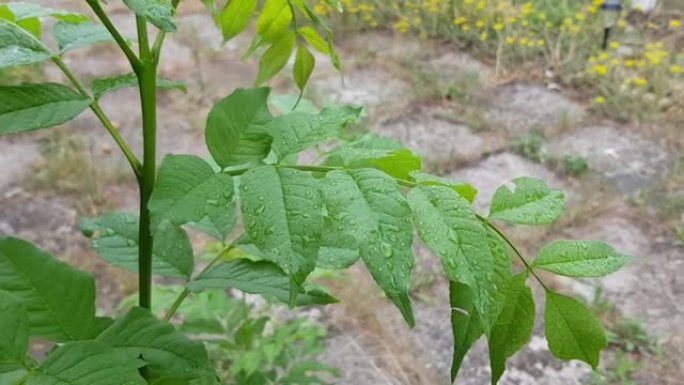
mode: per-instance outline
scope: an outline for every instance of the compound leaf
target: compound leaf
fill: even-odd
[[[16,24],[0,19],[0,69],[10,67],[38,63],[50,59],[51,54],[46,46],[33,35]]]
[[[625,255],[619,253],[609,245],[601,242],[583,241],[558,240],[551,243],[542,248],[532,266],[538,268],[545,270],[561,275],[572,277],[601,277],[617,271],[633,258],[629,256]]]
[[[90,106],[92,100],[63,85],[62,84],[26,84],[15,86],[0,86],[0,135],[30,131],[62,124],[74,118]]]
[[[491,251],[490,236],[482,223],[478,220],[469,203],[452,189],[444,186],[417,186],[410,191],[408,198],[419,234],[424,243],[437,255],[441,258],[445,274],[450,281],[463,283],[471,288],[475,308],[482,322],[484,331],[489,330],[500,308],[498,292],[505,281],[507,273],[498,267],[497,259]]]
[[[73,23],[61,21],[54,25],[53,30],[53,35],[58,44],[60,54],[74,49],[86,47],[98,43],[112,42],[115,40],[103,25],[91,22]]]
[[[265,129],[273,138],[273,149],[276,155],[281,159],[289,155],[297,153],[307,148],[314,146],[341,135],[343,128],[350,124],[358,122],[362,109],[348,106],[332,107],[324,108],[319,114],[313,114],[302,112],[294,112],[276,117],[265,125]]]
[[[214,224],[221,235],[220,239],[224,239],[235,222],[234,186],[232,176],[221,173],[216,173],[206,161],[194,155],[167,155],[164,159],[160,168],[155,188],[148,205],[152,219],[152,227],[156,228],[162,220],[167,220],[178,226],[193,222],[201,223],[205,218]],[[229,218],[228,227],[224,226],[226,222],[222,218]],[[218,228],[217,224],[224,228]]]
[[[317,182],[309,173],[292,169],[276,168],[269,165],[252,169],[243,175],[240,182],[240,195],[242,206],[243,220],[248,235],[268,260],[273,261],[290,275],[296,286],[302,284],[307,276],[315,267],[319,249],[323,222],[321,194]]]
[[[257,4],[257,0],[230,0],[220,14],[219,21],[224,40],[227,41],[238,35],[240,33],[249,25],[249,22],[256,8]]]
[[[124,2],[128,8],[132,10],[135,14],[144,18],[160,29],[166,32],[175,32],[177,28],[174,19],[173,20],[174,11],[171,0],[124,0]]]
[[[247,293],[261,295],[269,298],[273,298],[288,304],[292,288],[289,276],[275,264],[265,261],[253,261],[245,259],[238,259],[221,263],[195,278],[188,283],[188,288],[195,293],[211,288],[233,288]],[[316,289],[309,289],[301,288],[295,303],[299,306],[334,303],[338,301],[323,290]]]
[[[84,235],[91,239],[93,246],[102,258],[113,265],[135,272],[138,270],[139,217],[133,214],[123,213],[109,213],[97,218],[81,218],[79,225]],[[186,233],[179,227],[165,220],[156,227],[154,233],[153,272],[158,275],[187,278],[191,275],[193,266],[193,258],[192,249]]]
[[[47,359],[37,370],[30,373],[26,381],[26,385],[143,385],[147,382],[138,374],[138,368],[142,366],[137,357],[128,357],[120,352],[115,350],[100,342],[92,340],[69,343],[59,347],[50,353]]]
[[[140,359],[146,362],[149,369],[159,376],[173,379],[190,380],[214,373],[204,346],[201,342],[193,341],[175,329],[171,324],[158,320],[146,309],[134,307],[124,317],[117,320],[97,337],[97,340],[122,352],[132,359]]]
[[[526,177],[513,180],[515,188],[511,189],[507,186],[500,187],[494,194],[490,211],[490,218],[498,219],[515,224],[526,224],[533,225],[553,223],[562,213],[564,208],[564,195],[560,190],[550,189],[544,181]]]
[[[356,240],[361,257],[378,285],[400,310],[409,326],[414,326],[414,318],[409,296],[411,274],[414,264],[412,248],[413,234],[413,227],[410,220],[411,210],[397,183],[390,177],[380,171],[371,169],[345,171],[334,171],[328,174],[323,182],[323,188],[328,216],[338,222],[335,229],[338,234]]]
[[[3,373],[21,368],[27,353],[29,341],[29,321],[27,309],[17,296],[11,293],[0,289],[0,316],[0,373]]]
[[[600,351],[607,346],[605,334],[599,322],[591,311],[583,304],[572,298],[547,290],[546,295],[546,305],[544,317],[546,336],[550,350],[558,358],[564,360],[579,359],[591,365],[595,370],[598,365]]]
[[[31,335],[62,342],[81,339],[87,335],[93,324],[95,316],[95,285],[93,277],[62,262],[28,242],[14,238],[0,238],[0,289],[12,293],[25,305],[28,312]]]
[[[273,118],[268,109],[267,101],[270,92],[269,88],[256,88],[254,89],[239,89],[215,104],[208,116],[206,127],[206,144],[214,160],[222,167],[235,166],[245,164],[258,164],[269,154],[272,138],[259,127]]]
[[[505,370],[506,360],[528,343],[531,338],[534,326],[535,316],[535,305],[531,290],[526,286],[527,274],[523,273],[512,278],[505,287],[505,296],[503,308],[492,328],[489,337],[489,351],[492,373],[492,385],[496,385]]]
[[[433,185],[437,185],[451,188],[452,189],[469,202],[472,203],[478,191],[471,184],[463,182],[455,181],[425,173],[418,171],[410,172],[410,177],[415,183],[428,186]]]

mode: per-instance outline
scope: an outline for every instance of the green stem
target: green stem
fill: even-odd
[[[141,175],[142,166],[140,161],[126,142],[108,117],[101,108],[97,100],[95,99],[88,93],[83,85],[76,77],[59,56],[54,56],[52,60],[82,95],[93,99],[90,108],[106,129],[117,144],[129,163],[135,174],[137,179],[139,180]]]
[[[141,70],[142,66],[140,59],[136,56],[120,33],[113,24],[100,4],[98,0],[86,0],[90,7],[112,36],[130,63],[133,70],[137,73]]]
[[[488,220],[478,214],[477,216],[484,224],[495,232],[513,251],[521,261],[526,268],[526,269],[541,285],[546,290],[550,290],[547,286],[535,272],[530,264],[527,260],[512,242],[506,235]]]
[[[156,130],[157,118],[156,114],[157,70],[156,64],[150,58],[146,21],[142,18],[137,17],[138,25],[138,37],[143,67],[138,74],[143,124],[143,160],[142,171],[139,185],[140,195],[139,261],[139,303],[141,307],[150,309],[151,305],[152,274],[152,261],[153,241],[148,203],[153,191],[156,177]]]
[[[161,50],[166,36],[166,31],[160,30],[155,39],[151,52],[154,59],[155,63],[159,62],[161,54]],[[172,0],[172,5],[174,12],[177,10],[180,0]]]
[[[190,293],[190,292],[186,287],[179,295],[174,302],[165,315],[164,320],[168,322],[171,320]],[[217,256],[209,262],[199,274],[198,276],[200,276],[206,272],[219,262],[223,257],[227,253],[231,251],[235,246],[234,241],[217,254]]]

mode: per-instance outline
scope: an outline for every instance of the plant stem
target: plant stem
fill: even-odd
[[[160,30],[154,42],[151,52],[155,62],[158,63],[160,59],[161,53],[161,49],[163,45],[166,35],[166,31]],[[181,0],[172,0],[172,6],[175,12]]]
[[[478,214],[477,216],[485,225],[491,229],[510,247],[525,266],[527,271],[531,273],[534,278],[539,282],[544,289],[548,291],[549,289],[545,283],[541,279],[534,271],[531,265],[527,260],[517,248],[510,240],[506,235],[488,220]]]
[[[140,161],[126,142],[108,117],[101,108],[97,100],[93,98],[93,102],[91,103],[90,108],[106,129],[117,144],[129,163],[134,172],[137,179],[140,180],[142,166]],[[92,97],[86,90],[80,81],[76,77],[59,56],[55,56],[51,59],[60,69],[69,80],[84,97],[92,98]]]
[[[134,53],[129,46],[126,41],[113,24],[100,4],[98,0],[86,0],[90,7],[112,36],[130,63],[133,69],[137,74],[142,68],[142,64],[139,58]]]
[[[148,203],[153,191],[156,175],[156,90],[157,67],[150,55],[146,23],[144,19],[137,17],[139,43],[142,63],[142,68],[138,73],[143,125],[143,161],[141,177],[139,182],[140,198],[139,258],[139,303],[141,307],[150,309],[151,305],[152,274],[152,263],[153,241]]]
[[[172,319],[184,301],[191,292],[186,287],[179,295],[174,302],[165,315],[164,320],[168,322]],[[200,276],[206,272],[219,262],[222,259],[223,255],[231,251],[235,246],[235,242],[232,242],[217,254],[217,256],[209,262],[199,274],[198,276]]]

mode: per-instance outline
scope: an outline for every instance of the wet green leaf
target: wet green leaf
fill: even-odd
[[[619,253],[609,245],[601,242],[562,240],[557,240],[543,247],[534,261],[533,267],[549,271],[561,275],[572,277],[601,277],[615,272],[621,268],[633,258]]]
[[[177,28],[173,17],[174,13],[171,0],[123,0],[127,7],[132,10],[135,14],[144,18],[160,29],[166,32],[175,32]]]
[[[27,352],[29,343],[29,319],[27,309],[18,297],[8,291],[0,290],[0,323],[0,373],[2,373],[21,368]]]
[[[91,22],[76,23],[76,24],[62,21],[55,24],[52,31],[61,53],[79,48],[87,47],[97,43],[115,42],[109,31],[103,25]]]
[[[560,190],[550,189],[544,181],[526,177],[513,180],[515,187],[502,186],[495,193],[491,205],[490,218],[502,220],[514,224],[526,224],[533,225],[553,223],[562,214],[564,207],[564,195]]]

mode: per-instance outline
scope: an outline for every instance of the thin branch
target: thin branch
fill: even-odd
[[[131,49],[123,37],[116,28],[103,9],[97,0],[86,0],[87,3],[112,36],[127,58],[134,72],[138,73],[142,67],[140,60]]]
[[[162,47],[167,34],[164,30],[160,30],[155,40],[151,51],[153,59],[157,64],[160,59]],[[172,6],[175,13],[181,0],[172,0]]]
[[[114,125],[101,108],[97,100],[95,99],[88,93],[83,85],[76,77],[59,56],[54,56],[52,59],[53,61],[82,95],[92,99],[93,101],[90,106],[90,108],[106,129],[117,144],[129,163],[135,174],[137,179],[140,178],[142,167],[141,163],[127,143],[120,134]]]

